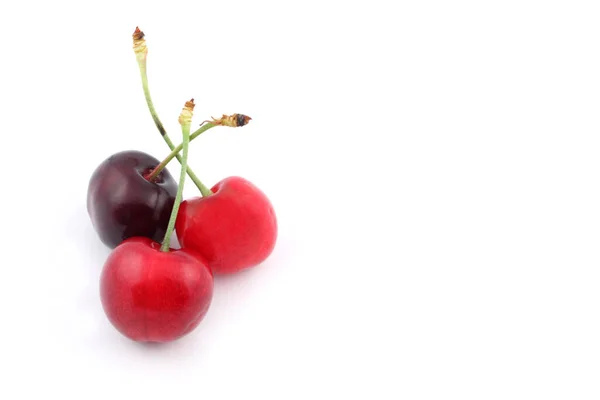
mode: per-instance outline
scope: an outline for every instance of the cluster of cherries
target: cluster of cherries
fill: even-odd
[[[190,128],[194,106],[193,99],[186,103],[179,118],[183,139],[181,146],[174,146],[157,116],[149,93],[146,72],[147,49],[143,33],[137,27],[133,35],[134,49],[140,70],[147,104],[160,133],[171,149],[169,156],[162,162],[141,151],[125,151],[112,155],[97,167],[89,182],[87,197],[87,209],[94,228],[102,242],[113,249],[105,263],[100,280],[100,295],[103,308],[109,320],[120,333],[133,340],[144,342],[168,342],[182,337],[197,327],[209,309],[213,294],[213,275],[234,273],[257,265],[266,259],[274,249],[277,235],[277,221],[272,205],[264,193],[250,182],[240,177],[227,177],[208,190],[187,165],[189,142],[205,131],[216,126],[240,127],[247,124],[251,119],[241,114],[235,114],[204,122],[199,129],[190,135]],[[202,196],[181,201],[186,174],[197,184]],[[178,184],[165,167],[175,157],[181,162],[181,176]],[[182,248],[176,250],[169,247],[174,230]]]

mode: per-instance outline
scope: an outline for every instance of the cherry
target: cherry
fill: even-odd
[[[113,250],[106,262],[101,276],[100,291],[102,306],[109,320],[120,333],[133,340],[144,342],[165,342],[177,339],[192,331],[201,322],[208,310],[212,300],[213,290],[213,276],[210,270],[200,256],[186,249],[172,250],[165,252],[160,250],[160,244],[147,238],[132,238],[125,241]]]
[[[250,182],[240,177],[228,177],[215,185],[211,190],[214,194],[207,197],[197,197],[182,202],[176,223],[176,229],[179,242],[183,248],[191,249],[202,255],[207,261],[214,274],[228,274],[252,267],[264,261],[273,251],[277,236],[277,221],[273,207],[266,195]]]
[[[156,241],[161,241],[164,237],[177,190],[177,183],[165,168],[151,183],[144,176],[159,164],[158,160],[148,154],[138,151],[124,151],[113,155],[99,165],[90,179],[87,194],[87,209],[93,225],[103,243],[112,248],[128,238],[138,236],[151,238]]]

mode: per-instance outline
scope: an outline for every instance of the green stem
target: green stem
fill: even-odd
[[[213,194],[213,192],[206,186],[205,186],[195,174],[195,173],[188,168],[187,170],[187,174],[195,184],[201,193],[202,198],[203,197],[207,197]]]
[[[172,151],[154,170],[145,178],[150,181],[153,181],[158,175],[166,166],[173,158],[179,157],[179,153],[183,147],[183,143],[176,147],[170,144]],[[195,183],[204,198],[213,194],[211,190],[202,183],[195,175],[195,174],[188,169],[188,174]],[[204,132],[213,127],[217,126],[210,123],[207,123],[191,134],[189,139],[190,141],[194,139]]]
[[[149,91],[147,74],[146,67],[146,60],[138,60],[138,64],[142,81],[142,84],[144,93],[148,108],[155,124],[161,135],[161,136],[165,137],[166,136],[169,141],[168,136],[164,127],[158,116],[156,111]]]
[[[182,142],[183,154],[181,164],[181,170],[178,189],[170,218],[168,224],[165,236],[162,243],[160,251],[167,252],[170,250],[170,242],[176,221],[182,197],[185,180],[186,176],[188,155],[190,136],[190,124],[189,123],[182,123],[182,127],[183,143]]]
[[[138,55],[136,57],[138,64],[142,81],[143,89],[147,105],[154,122],[162,137],[172,152],[175,148],[175,147],[158,116],[153,104],[153,102],[149,91],[145,55]],[[210,192],[205,185],[201,182],[197,176],[192,170],[191,168],[187,168],[187,173],[203,195],[205,195],[206,191]],[[178,151],[176,157],[180,164],[184,163]]]

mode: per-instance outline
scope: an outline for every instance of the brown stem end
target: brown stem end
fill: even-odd
[[[186,102],[184,107],[179,117],[179,123],[182,125],[187,124],[191,124],[192,114],[193,116],[193,110],[195,106],[194,100],[192,97],[192,99]]]
[[[211,117],[213,121],[204,121],[201,125],[205,123],[210,123],[214,125],[226,126],[233,127],[241,127],[247,125],[252,118],[246,115],[235,113],[237,114],[227,115],[223,114],[221,118],[217,119]]]
[[[141,55],[145,56],[147,54],[147,50],[145,38],[145,34],[138,28],[140,27],[137,27],[132,35],[133,41],[133,47],[134,51],[138,56]]]

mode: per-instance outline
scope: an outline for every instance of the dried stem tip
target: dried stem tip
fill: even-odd
[[[252,118],[248,116],[241,114],[236,114],[229,115],[222,115],[221,119],[216,119],[212,116],[212,121],[204,121],[203,124],[208,122],[214,125],[217,125],[233,127],[241,127],[249,123]]]
[[[191,123],[192,118],[193,114],[193,110],[195,106],[193,97],[190,101],[186,102],[184,107],[179,117],[179,123],[182,125],[190,125]]]
[[[133,48],[136,55],[144,55],[144,57],[147,53],[146,41],[144,40],[145,35],[137,26],[132,36],[133,38]]]

